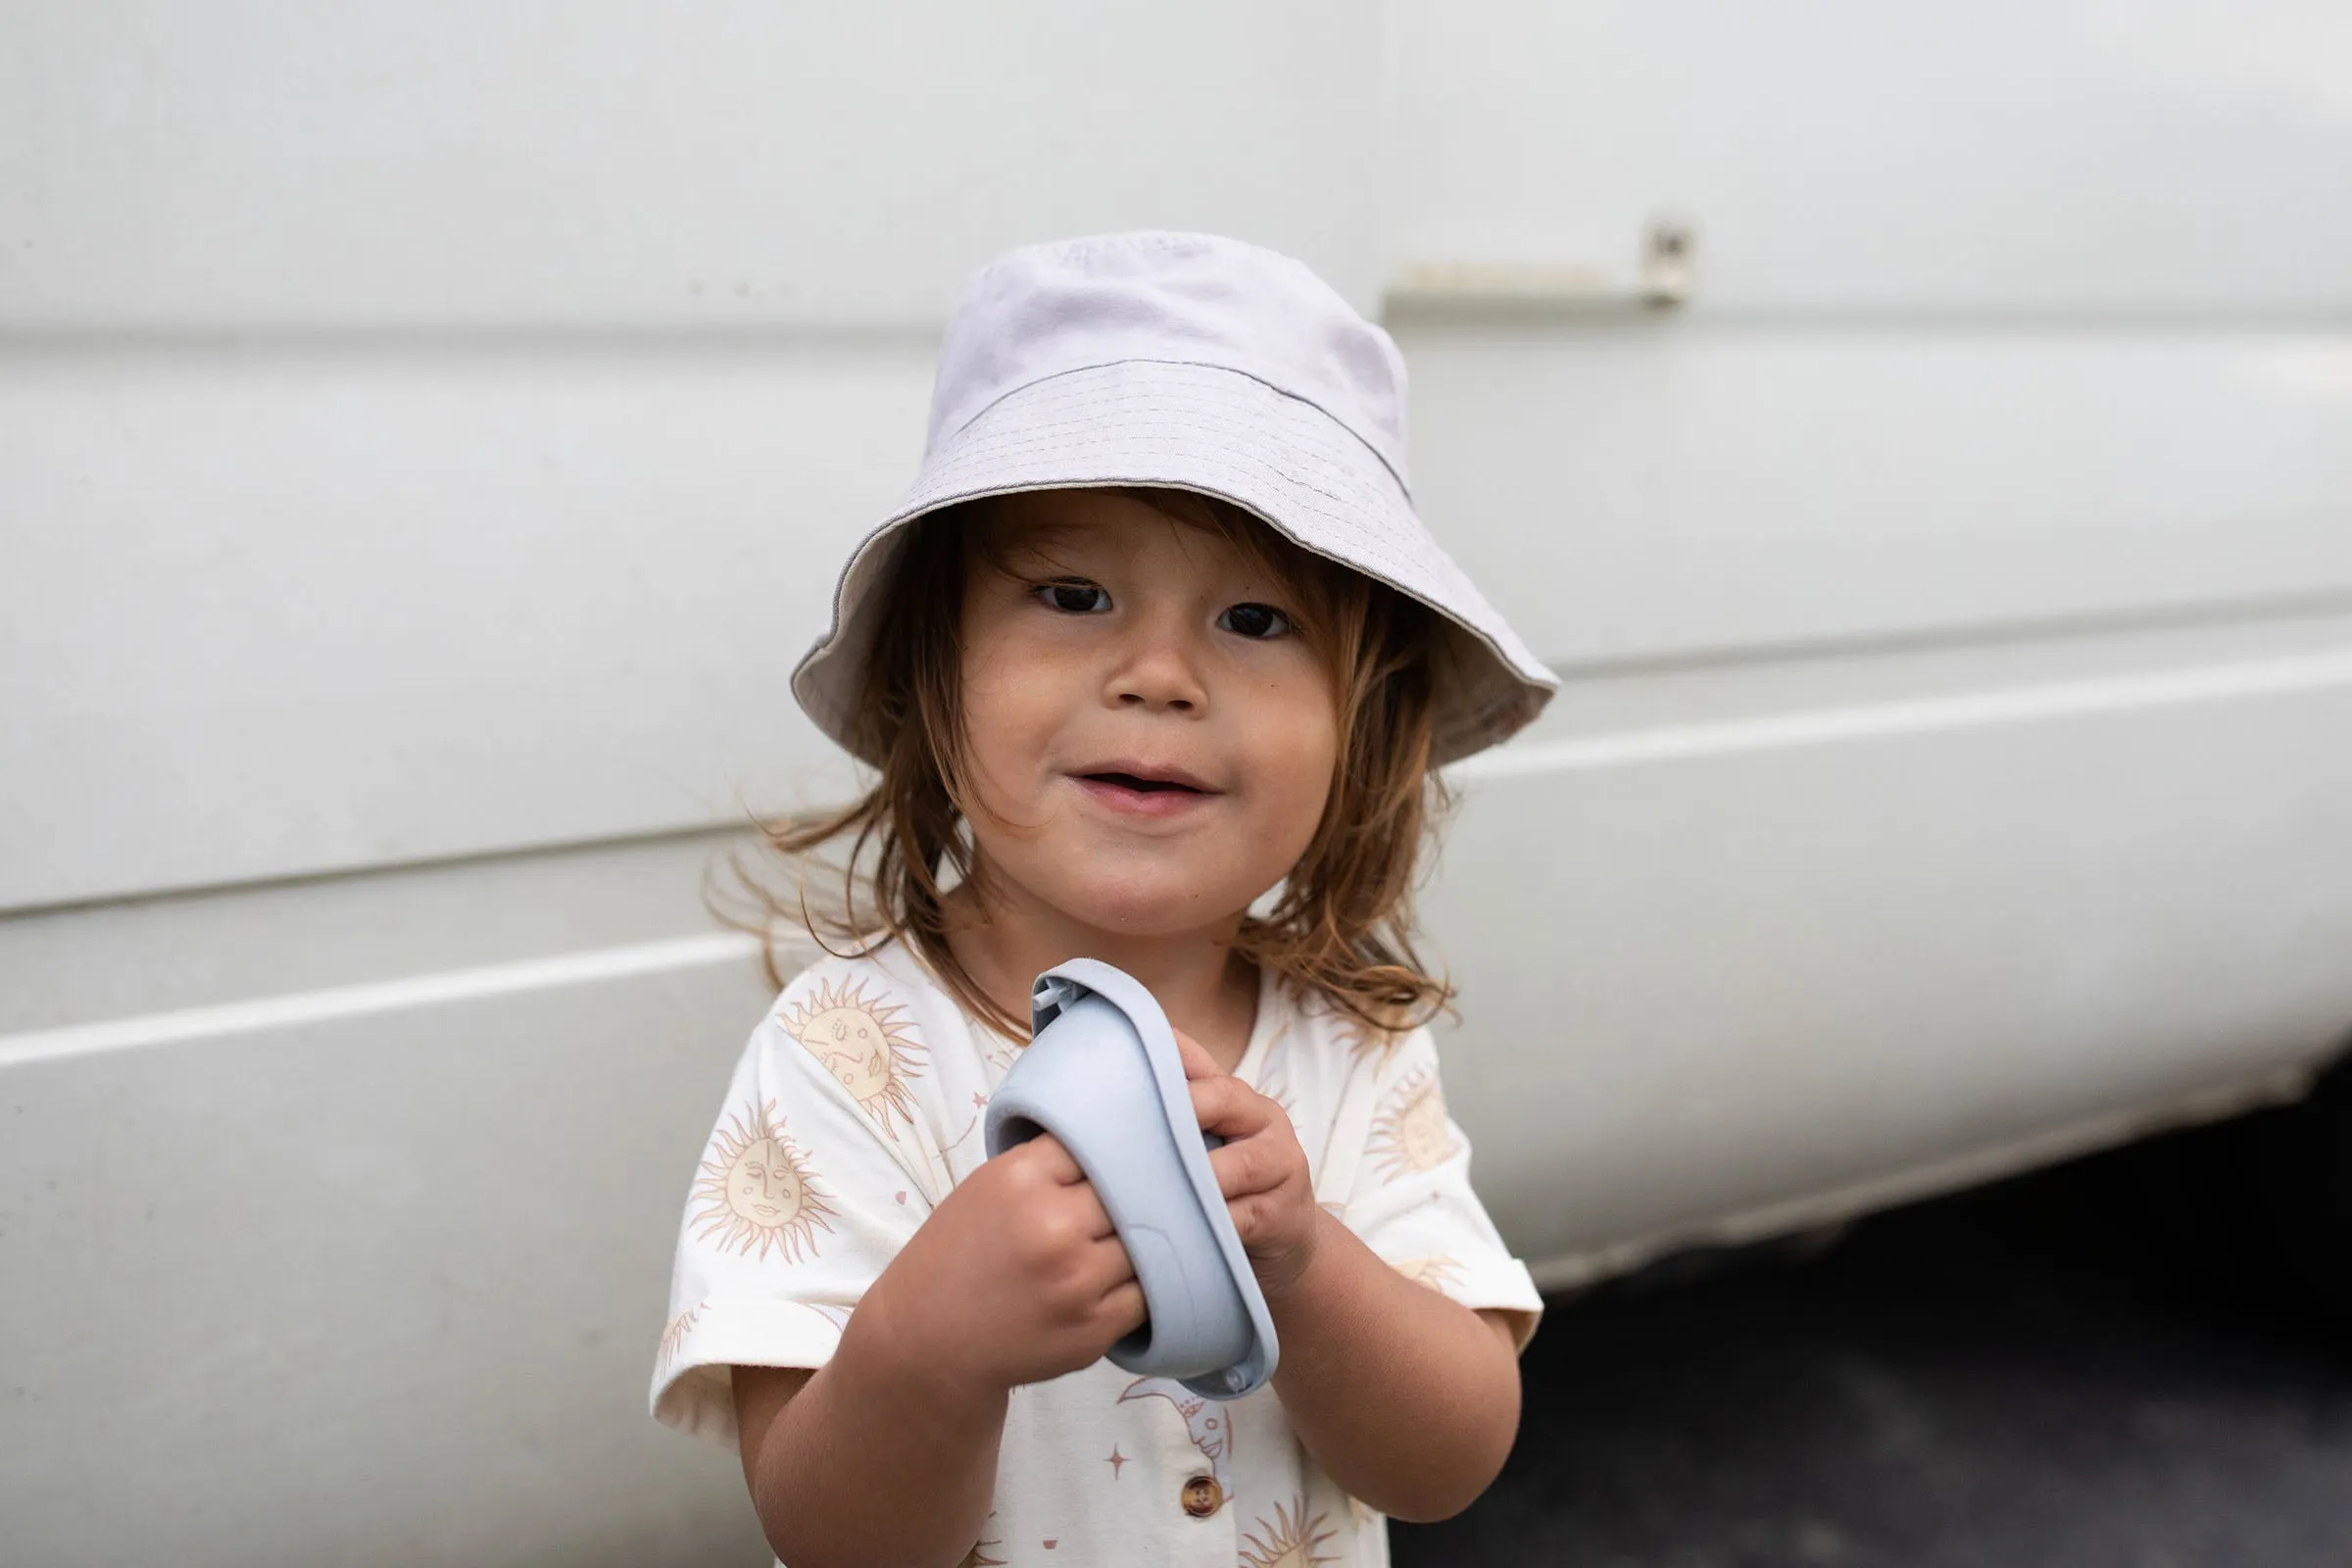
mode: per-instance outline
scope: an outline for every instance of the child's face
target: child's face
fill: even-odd
[[[1035,900],[1086,926],[1136,936],[1180,934],[1228,921],[1288,873],[1313,838],[1328,795],[1339,741],[1335,684],[1324,660],[1292,623],[1298,598],[1226,540],[1109,491],[1055,491],[1009,497],[984,525],[996,529],[1001,569],[975,552],[963,603],[962,697],[975,847],[985,867],[1012,897]]]

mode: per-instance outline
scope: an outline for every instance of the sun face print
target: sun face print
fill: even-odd
[[[906,1084],[919,1074],[917,1064],[921,1048],[900,1015],[905,1009],[881,997],[867,998],[860,983],[838,986],[820,981],[813,996],[794,1005],[779,1017],[785,1029],[804,1045],[895,1142],[898,1118],[913,1124],[913,1105]]]
[[[1441,1089],[1433,1069],[1423,1066],[1406,1075],[1392,1093],[1391,1108],[1374,1121],[1370,1152],[1380,1160],[1384,1181],[1435,1169],[1458,1151],[1449,1129]]]
[[[1408,1279],[1443,1294],[1448,1294],[1459,1282],[1461,1265],[1451,1257],[1437,1255],[1398,1260],[1392,1263],[1392,1267]]]
[[[695,1189],[702,1239],[716,1238],[721,1249],[764,1258],[772,1248],[794,1262],[816,1253],[816,1231],[831,1231],[831,1210],[813,1185],[813,1172],[786,1133],[771,1102],[747,1114],[734,1115],[717,1133]]]
[[[1303,1497],[1296,1497],[1296,1508],[1277,1503],[1273,1518],[1258,1517],[1255,1532],[1245,1537],[1238,1562],[1246,1568],[1307,1568],[1340,1561],[1339,1556],[1321,1554],[1318,1549],[1336,1538],[1336,1531],[1326,1528],[1327,1515],[1318,1513],[1309,1518]]]

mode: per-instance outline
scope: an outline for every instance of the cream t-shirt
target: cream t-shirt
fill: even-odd
[[[817,1368],[830,1357],[856,1302],[948,1191],[983,1161],[982,1112],[1022,1045],[970,1018],[903,945],[859,958],[825,958],[792,980],[755,1031],[738,1065],[687,1202],[651,1395],[657,1420],[733,1446],[731,1365]],[[1388,1562],[1385,1520],[1326,1478],[1295,1438],[1272,1383],[1232,1403],[1203,1400],[1169,1379],[1135,1377],[1107,1361],[1011,1393],[992,1509],[966,1565],[1356,1565]],[[1531,1337],[1543,1303],[1527,1271],[1502,1243],[1470,1185],[1468,1143],[1446,1113],[1430,1031],[1381,1038],[1263,970],[1255,1024],[1236,1075],[1285,1107],[1309,1160],[1317,1199],[1398,1271],[1470,1306],[1519,1312],[1518,1344]]]

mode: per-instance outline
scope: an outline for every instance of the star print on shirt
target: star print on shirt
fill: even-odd
[[[1122,1454],[1114,1443],[1114,1446],[1106,1461],[1112,1466],[1114,1474],[1114,1481],[1118,1479],[1124,1464],[1130,1460]]]

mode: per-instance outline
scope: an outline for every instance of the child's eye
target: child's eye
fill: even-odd
[[[1110,608],[1107,591],[1098,585],[1080,582],[1056,582],[1042,584],[1031,590],[1051,608],[1068,613],[1080,614],[1100,612]]]
[[[1217,623],[1221,628],[1252,640],[1263,640],[1278,636],[1291,629],[1289,617],[1282,612],[1270,606],[1256,603],[1245,603],[1231,607],[1220,615]]]

